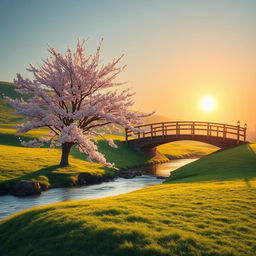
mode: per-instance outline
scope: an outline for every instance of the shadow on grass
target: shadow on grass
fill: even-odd
[[[36,179],[40,176],[42,175],[47,177],[49,179],[49,183],[50,183],[52,187],[66,186],[70,185],[71,179],[70,180],[71,174],[65,173],[59,172],[61,173],[53,172],[56,171],[59,167],[59,165],[54,165],[52,166],[42,168],[39,170],[32,173],[27,174],[20,177],[5,181],[1,183],[0,184],[0,188],[2,189],[4,188],[9,189],[15,185],[15,184],[21,180],[27,180]]]
[[[117,168],[127,168],[131,167],[144,165],[147,161],[149,161],[151,157],[150,156],[138,151],[126,144],[121,141],[117,140],[114,140],[114,143],[119,147],[117,148],[113,148],[109,146],[107,142],[103,140],[98,140],[98,141],[97,145],[100,152],[104,155],[108,162],[113,163],[114,163]],[[71,151],[71,155],[76,158],[83,160],[87,160],[86,156],[77,149],[78,148],[73,147]],[[104,168],[102,169],[108,170],[108,168]]]
[[[1,132],[0,137],[1,145],[14,146],[20,146],[20,147],[22,146],[20,141],[19,140],[19,136],[11,134],[2,134]]]
[[[119,148],[113,148],[109,146],[107,142],[103,140],[98,140],[97,146],[99,150],[106,158],[109,163],[114,163],[117,168],[127,168],[135,166],[140,166],[144,164],[150,160],[150,156],[147,155],[141,152],[136,151],[136,150],[128,145],[124,144],[123,142],[118,140],[113,140],[118,147]],[[11,146],[22,147],[20,140],[27,141],[34,139],[34,137],[26,135],[8,134],[0,133],[0,141],[1,145]],[[74,145],[71,150],[71,155],[76,158],[82,160],[87,161],[87,158],[84,153],[81,153]],[[45,144],[42,148],[49,148],[49,144]],[[108,167],[102,169],[109,171]]]
[[[1,145],[11,146],[24,147],[21,143],[20,138],[23,141],[28,141],[36,138],[27,135],[9,134],[0,133],[0,141]],[[41,148],[48,148],[49,145],[46,144],[46,145]]]

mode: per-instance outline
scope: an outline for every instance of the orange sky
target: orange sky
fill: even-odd
[[[0,76],[0,80],[7,81],[12,81],[16,73],[27,75],[25,69],[29,63],[39,64],[43,58],[47,57],[47,43],[63,52],[67,46],[74,46],[77,38],[89,38],[87,51],[92,52],[96,49],[101,37],[105,37],[102,60],[105,62],[124,53],[125,57],[123,63],[129,65],[119,79],[129,81],[128,85],[137,93],[135,97],[137,109],[144,112],[155,110],[157,114],[167,116],[174,119],[214,121],[235,124],[239,119],[243,125],[246,121],[250,130],[256,138],[256,17],[256,1],[252,0],[145,0],[115,1],[111,0],[99,1],[91,1],[77,0],[75,4],[68,0],[56,1],[21,1],[15,0],[3,2],[1,8],[0,22],[5,25],[0,27],[1,39],[1,49]],[[205,95],[211,95],[216,98],[218,108],[213,112],[203,112],[199,107],[199,101]],[[10,12],[15,18],[10,20]]]

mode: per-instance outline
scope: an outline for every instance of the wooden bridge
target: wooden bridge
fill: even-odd
[[[237,125],[233,125],[218,123],[208,122],[186,121],[176,121],[174,122],[170,122],[154,123],[142,125],[136,127],[136,133],[128,129],[125,130],[125,139],[126,143],[135,147],[142,150],[147,151],[152,149],[159,145],[171,142],[182,140],[193,140],[202,142],[210,144],[219,147],[223,149],[229,148],[246,143],[246,131],[247,127],[246,123],[242,128],[238,120]]]

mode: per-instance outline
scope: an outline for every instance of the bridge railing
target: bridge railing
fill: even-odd
[[[241,128],[239,120],[236,125],[232,125],[219,123],[207,122],[185,121],[178,121],[176,122],[168,122],[147,124],[135,127],[136,131],[134,132],[128,129],[125,130],[125,139],[127,144],[130,139],[137,139],[139,140],[144,138],[153,139],[153,137],[160,136],[165,137],[171,135],[177,136],[178,137],[184,135],[190,135],[192,140],[195,135],[204,135],[208,137],[213,137],[222,138],[223,140],[230,139],[237,140],[238,145],[241,141],[246,141],[246,128],[247,130],[246,124]]]

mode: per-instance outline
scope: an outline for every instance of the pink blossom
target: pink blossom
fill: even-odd
[[[27,70],[33,74],[34,79],[25,79],[18,73],[15,81],[16,91],[25,95],[31,95],[28,100],[6,98],[15,109],[17,115],[21,115],[26,117],[26,121],[22,124],[17,125],[17,132],[25,133],[35,128],[48,127],[52,133],[44,139],[34,140],[22,144],[28,146],[41,146],[46,142],[50,143],[50,148],[68,143],[78,146],[79,150],[87,155],[89,161],[94,160],[113,169],[114,165],[107,162],[103,154],[100,153],[95,143],[95,137],[101,135],[101,130],[116,130],[122,127],[128,128],[135,132],[138,130],[134,126],[141,124],[141,118],[151,114],[144,114],[131,110],[133,103],[132,97],[134,94],[128,89],[123,89],[113,90],[126,83],[115,81],[120,72],[122,72],[125,66],[118,67],[123,55],[107,64],[101,66],[99,61],[102,40],[94,55],[87,55],[85,51],[85,41],[80,42],[79,39],[74,53],[68,48],[65,54],[61,54],[55,48],[49,48],[50,57],[44,60],[42,66],[36,67],[31,64]],[[117,147],[113,140],[109,139],[107,141],[110,146]]]

